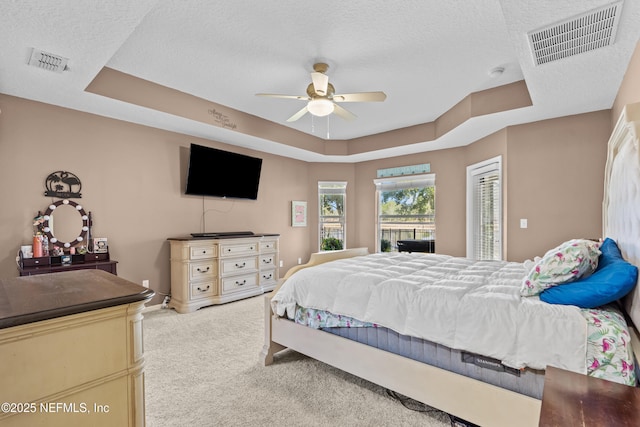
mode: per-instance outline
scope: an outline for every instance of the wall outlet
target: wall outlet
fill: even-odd
[[[298,264],[302,264],[302,258],[298,258]]]
[[[149,288],[149,280],[142,280],[142,286],[146,287],[144,288]]]
[[[528,220],[526,219],[520,219],[520,228],[525,229],[528,227]]]
[[[283,260],[280,260],[279,263],[279,267],[283,267],[284,265],[284,264]]]

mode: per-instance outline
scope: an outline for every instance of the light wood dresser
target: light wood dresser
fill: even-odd
[[[154,295],[153,291],[101,270],[79,270],[0,280],[0,400],[2,407],[0,414],[0,426],[120,426],[141,427],[145,425],[144,362],[142,335],[142,311],[146,302]]]
[[[279,272],[278,268],[279,258],[279,234],[235,234],[226,234],[215,237],[194,237],[170,238],[171,274],[171,297],[169,306],[180,313],[192,312],[202,307],[229,302],[256,295],[273,290],[277,284]]]

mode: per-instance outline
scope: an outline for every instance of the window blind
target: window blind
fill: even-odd
[[[496,260],[501,258],[500,235],[501,230],[500,217],[500,177],[498,169],[486,172],[477,174],[473,176],[474,218],[473,217],[474,233],[473,239],[474,251],[474,258],[485,260]]]
[[[433,186],[435,185],[435,174],[420,174],[422,175],[405,176],[374,179],[374,183],[378,191],[387,191],[400,190],[412,188],[417,188]]]
[[[347,182],[331,182],[320,181],[318,184],[318,195],[327,194],[345,194],[347,185]]]

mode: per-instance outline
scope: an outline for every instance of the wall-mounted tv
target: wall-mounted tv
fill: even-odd
[[[262,159],[195,144],[191,144],[185,194],[229,198],[257,200],[258,190],[262,163]]]

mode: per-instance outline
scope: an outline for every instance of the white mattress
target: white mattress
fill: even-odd
[[[498,261],[479,261],[442,255],[415,253],[380,253],[334,261],[298,271],[284,283],[271,302],[274,313],[293,319],[296,305],[328,311],[384,326],[402,334],[433,341],[451,348],[480,354],[501,360],[503,364],[516,368],[544,369],[550,365],[586,374],[585,360],[587,325],[578,307],[546,304],[535,297],[521,297],[519,291],[525,272],[523,264]]]

